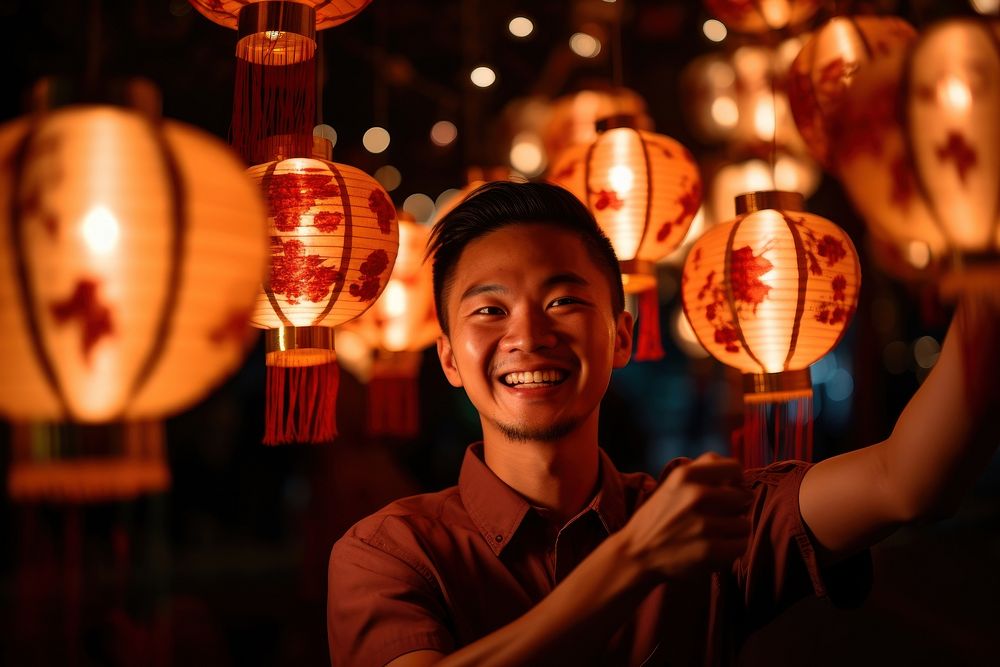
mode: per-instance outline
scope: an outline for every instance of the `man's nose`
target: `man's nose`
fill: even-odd
[[[502,351],[531,351],[543,348],[552,347],[556,344],[557,336],[550,318],[543,310],[535,308],[523,308],[514,312],[509,319],[509,327],[501,345]]]

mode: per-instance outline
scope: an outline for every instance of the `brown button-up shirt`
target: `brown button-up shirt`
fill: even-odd
[[[332,664],[349,666],[382,665],[406,653],[426,649],[449,653],[517,619],[543,598],[610,534],[620,529],[658,483],[648,475],[619,473],[602,450],[600,454],[600,487],[590,504],[563,526],[554,525],[485,466],[480,442],[467,450],[457,487],[399,500],[356,524],[334,546],[329,564],[328,633]],[[754,496],[751,539],[747,550],[730,571],[700,580],[658,585],[621,625],[595,663],[613,665],[673,665],[728,664],[744,636],[802,596],[813,594],[849,603],[861,600],[870,583],[870,559],[867,552],[838,566],[835,572],[820,571],[811,541],[799,514],[798,489],[808,463],[783,462],[746,473],[746,481]],[[661,479],[674,467],[674,461],[663,472]],[[827,590],[834,579],[839,590]]]

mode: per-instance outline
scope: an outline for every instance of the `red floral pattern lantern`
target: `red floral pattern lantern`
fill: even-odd
[[[602,131],[593,143],[570,148],[557,160],[549,178],[553,182],[570,190],[588,207],[611,242],[620,261],[625,292],[640,293],[639,333],[636,356],[637,360],[655,360],[663,357],[659,331],[658,296],[656,289],[655,262],[665,257],[681,244],[701,204],[702,187],[697,165],[688,150],[670,137],[628,127],[614,127]],[[609,119],[608,124],[620,123],[621,119]]]
[[[856,250],[846,233],[829,220],[802,211],[801,194],[771,191],[744,195],[737,199],[737,218],[708,230],[693,246],[684,267],[681,290],[684,310],[701,344],[717,359],[740,370],[746,378],[745,402],[749,405],[804,399],[805,403],[797,407],[794,427],[781,429],[790,434],[790,452],[798,458],[809,458],[809,429],[811,425],[811,386],[807,367],[835,347],[855,312],[860,284],[860,270]],[[757,413],[748,413],[744,458],[747,466],[765,463],[758,433],[763,418]]]
[[[398,249],[398,228],[394,206],[383,188],[372,178],[355,167],[329,162],[331,144],[316,136],[316,158],[285,158],[279,149],[276,160],[250,168],[247,173],[260,184],[270,208],[272,263],[270,276],[251,319],[254,326],[267,329],[268,401],[265,443],[329,441],[335,437],[336,366],[332,328],[361,314],[373,304],[387,283]]]
[[[999,23],[956,18],[927,29],[909,53],[885,59],[859,74],[841,115],[844,126],[835,154],[837,167],[849,196],[875,234],[909,254],[929,254],[934,262],[949,261],[952,281],[973,283],[982,280],[967,265],[984,261],[996,265],[1000,252],[1000,153],[995,147],[1000,144],[1000,74]]]
[[[837,16],[818,28],[793,62],[789,72],[788,94],[795,122],[810,152],[825,168],[831,168],[831,146],[837,139],[830,134],[836,125],[847,94],[857,73],[873,61],[906,51],[916,38],[916,30],[902,19],[888,16]]]
[[[738,32],[760,34],[799,26],[811,18],[817,11],[822,3],[818,0],[705,0],[705,7],[728,27]]]
[[[168,120],[152,122],[144,115],[118,107],[82,106],[13,121],[0,127],[0,325],[5,332],[0,347],[0,409],[8,418],[24,420],[67,420],[90,423],[158,417],[182,410],[204,396],[242,362],[247,341],[247,319],[266,260],[265,211],[260,195],[226,145],[198,129]]]

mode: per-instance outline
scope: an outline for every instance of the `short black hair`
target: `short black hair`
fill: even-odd
[[[471,193],[457,206],[434,225],[428,242],[427,257],[433,257],[433,285],[436,314],[442,330],[446,335],[449,331],[444,300],[445,294],[451,283],[455,268],[465,247],[474,240],[506,226],[529,223],[544,224],[573,232],[580,238],[595,263],[607,277],[612,297],[612,310],[616,316],[624,310],[624,294],[619,265],[612,244],[600,228],[592,214],[575,195],[561,187],[546,183],[497,181],[485,184]]]

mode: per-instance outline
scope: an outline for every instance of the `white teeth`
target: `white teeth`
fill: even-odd
[[[539,384],[546,383],[553,383],[561,381],[565,377],[566,373],[560,370],[554,369],[529,372],[516,372],[507,374],[503,377],[503,381],[509,385]]]

